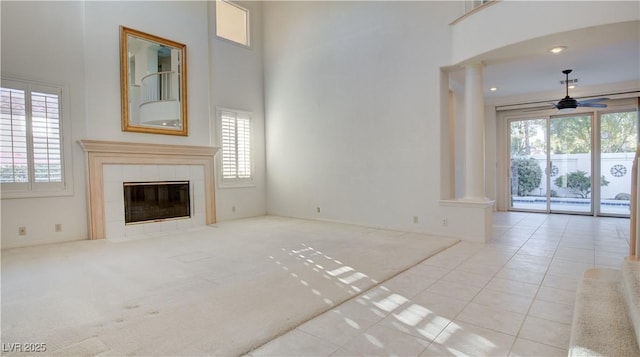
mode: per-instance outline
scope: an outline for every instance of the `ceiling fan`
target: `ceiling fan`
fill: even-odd
[[[566,77],[565,83],[566,87],[566,96],[557,103],[552,103],[555,108],[561,111],[567,111],[574,110],[578,107],[583,107],[606,108],[608,105],[599,102],[610,99],[608,98],[597,98],[579,101],[569,96],[568,92],[569,88],[569,80],[568,76],[572,71],[571,69],[567,69],[562,71]]]

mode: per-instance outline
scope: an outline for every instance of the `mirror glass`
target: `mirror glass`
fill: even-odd
[[[123,131],[128,131],[187,136],[186,73],[186,45],[128,28],[122,26],[120,35],[121,61],[122,124]]]

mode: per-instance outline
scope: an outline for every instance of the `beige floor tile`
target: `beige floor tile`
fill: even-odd
[[[474,298],[477,293],[481,290],[481,288],[449,282],[441,280],[432,285],[424,291],[450,297],[461,300],[470,301]]]
[[[501,292],[488,289],[482,289],[471,302],[498,309],[501,309],[522,314],[526,314],[528,311],[533,299],[531,298],[509,293]]]
[[[486,285],[485,289],[488,289],[502,292],[511,293],[522,296],[532,298],[536,295],[539,286],[535,284],[532,284],[525,282],[495,277]]]
[[[532,316],[553,321],[569,324],[571,324],[572,320],[574,307],[571,305],[535,299],[533,303],[529,312],[529,316]]]
[[[465,300],[462,300],[428,291],[425,291],[413,298],[412,301],[427,308],[437,315],[452,319],[456,317],[469,302]]]
[[[536,297],[537,300],[549,301],[551,302],[560,303],[573,306],[575,299],[575,292],[567,290],[554,288],[551,287],[541,286]]]
[[[478,304],[471,301],[456,318],[457,321],[461,321],[511,335],[516,336],[521,325],[525,317],[525,314],[521,314],[501,309]]]
[[[500,261],[494,261],[489,258],[482,257],[477,259],[471,258],[456,267],[456,269],[461,270],[472,272],[480,274],[495,274],[503,268],[504,263]]]
[[[413,303],[414,304],[408,304],[401,310],[391,314],[379,323],[379,325],[424,339],[430,342],[434,340],[452,320],[434,313],[429,309],[421,305]]]
[[[519,250],[519,254],[524,254],[539,257],[552,258],[555,253],[555,248],[548,248],[532,246],[524,246]]]
[[[567,349],[569,344],[571,325],[530,316],[528,316],[525,321],[519,333],[519,337],[532,341],[552,346],[563,349]]]
[[[254,357],[271,356],[328,356],[337,350],[339,346],[332,344],[317,337],[298,330],[293,330],[285,335],[274,340],[254,351],[249,354]]]
[[[568,277],[551,274],[546,274],[541,286],[545,287],[549,287],[553,288],[566,290],[575,292],[579,283],[579,279],[577,278]]]
[[[531,341],[525,340],[527,339],[518,338],[515,342],[508,357],[563,357],[567,356],[567,350]]]
[[[573,236],[569,236],[569,237],[565,235],[559,244],[559,248],[574,248],[593,249],[594,243],[592,239],[588,237],[580,236],[582,235]]]
[[[583,262],[590,262],[594,261],[595,254],[593,248],[582,248],[564,247],[562,246],[558,248],[554,257],[560,259],[582,263]]]
[[[425,278],[417,274],[415,274],[411,271],[407,271],[383,283],[383,285],[395,293],[399,294],[408,298],[411,298],[427,288],[437,281],[436,279],[430,278]]]
[[[382,319],[382,317],[375,313],[376,308],[369,304],[362,305],[352,300],[301,325],[297,329],[320,338],[339,346],[343,345],[351,339]]]
[[[510,335],[479,327],[458,321],[453,321],[436,339],[427,349],[422,356],[446,355],[448,354],[459,356],[507,356],[515,338]]]
[[[537,261],[533,259],[526,259],[522,257],[518,257],[513,259],[503,266],[504,268],[509,269],[525,271],[533,272],[542,273],[546,272],[549,265],[550,264],[547,258],[542,257],[541,259]]]
[[[448,274],[442,277],[442,281],[446,281],[466,285],[482,288],[493,278],[494,274],[490,272],[480,273],[471,272],[457,269],[452,271]]]
[[[537,285],[542,282],[545,275],[545,272],[529,271],[519,269],[515,269],[503,268],[494,276],[497,278],[511,280]]]
[[[357,336],[339,349],[333,356],[352,356],[361,355],[368,356],[419,356],[426,348],[430,342],[384,326],[377,325],[372,327],[365,332]]]
[[[551,274],[559,275],[568,277],[577,278],[581,278],[586,270],[590,269],[594,267],[594,257],[590,261],[580,262],[576,262],[564,260],[560,258],[555,258],[551,263],[547,272]]]

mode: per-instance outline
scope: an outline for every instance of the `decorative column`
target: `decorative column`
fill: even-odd
[[[484,99],[482,75],[482,63],[465,65],[465,100],[464,104],[465,124],[465,144],[464,197],[456,199],[441,200],[441,232],[445,235],[454,236],[466,241],[484,243],[491,237],[493,224],[492,220],[494,201],[487,199],[485,191],[485,152],[484,137],[485,133],[484,114]]]
[[[475,201],[487,201],[485,194],[484,146],[484,101],[482,71],[482,63],[476,63],[465,66],[465,136],[466,140],[465,147],[465,190],[464,199]]]

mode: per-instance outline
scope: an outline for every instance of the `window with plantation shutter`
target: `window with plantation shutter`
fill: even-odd
[[[2,186],[3,196],[8,192],[44,192],[59,191],[65,188],[64,179],[61,109],[61,89],[57,87],[27,82],[8,80],[3,79],[0,89],[0,182]]]
[[[233,111],[224,109],[219,111],[221,134],[221,154],[222,166],[221,170],[223,183],[237,183],[242,184],[251,183],[252,179],[251,140],[251,119],[249,113]]]

